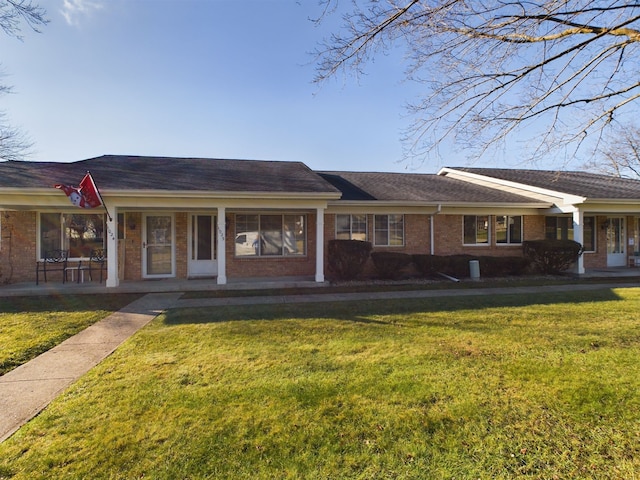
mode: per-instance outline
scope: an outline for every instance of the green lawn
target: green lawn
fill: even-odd
[[[76,295],[54,296],[0,297],[0,376],[47,350],[99,320],[122,308],[140,296],[131,294],[121,295],[109,294],[111,295]]]
[[[637,478],[640,471],[640,288],[529,296],[515,295],[414,300],[171,310],[143,329],[0,447],[0,478],[174,479],[178,478],[303,479],[576,478]]]

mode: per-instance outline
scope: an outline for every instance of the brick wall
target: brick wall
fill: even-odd
[[[187,278],[188,272],[188,214],[185,212],[179,212],[175,214],[175,230],[176,234],[175,247],[175,251],[176,277],[182,279]]]
[[[0,212],[0,283],[35,282],[36,241],[37,233],[37,212]],[[237,258],[234,251],[235,215],[230,212],[227,216],[227,277],[232,278],[295,276],[315,276],[316,234],[316,214],[312,213],[306,215],[307,242],[307,252],[305,256],[290,256],[267,258]],[[435,255],[470,253],[480,255],[521,255],[521,246],[495,245],[495,229],[491,229],[493,238],[488,246],[462,246],[462,215],[434,215]],[[124,280],[140,280],[142,276],[142,212],[126,212],[125,217],[125,239],[121,244],[125,256]],[[375,250],[430,254],[430,215],[406,214],[405,219],[405,247],[375,247]],[[187,223],[189,214],[182,212],[175,214],[176,230],[176,278],[186,278],[188,269],[187,241],[188,235]],[[607,217],[599,215],[596,219],[596,252],[584,254],[585,269],[603,268],[607,266],[606,231],[601,228]],[[523,216],[525,240],[543,239],[545,234],[545,216]],[[326,214],[324,224],[324,239],[326,253],[328,240],[335,238],[335,214]],[[635,217],[629,215],[626,219],[627,238],[634,238]],[[373,215],[368,215],[369,236],[372,236]],[[640,246],[631,246],[625,241],[630,254]],[[369,262],[367,272],[373,274],[373,265]],[[325,254],[325,275],[328,272]]]
[[[2,211],[0,221],[0,283],[35,282],[35,266],[37,258],[36,247],[36,212],[15,211],[7,212]]]
[[[131,280],[133,281],[142,279],[142,214],[139,212],[127,212],[125,215],[125,238],[124,245],[125,249],[124,256],[125,260],[124,273],[124,280]]]

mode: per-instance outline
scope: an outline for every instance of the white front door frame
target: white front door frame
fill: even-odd
[[[212,277],[217,275],[217,251],[216,246],[217,236],[217,217],[215,213],[209,212],[190,212],[188,219],[188,246],[187,250],[188,258],[188,277]],[[200,217],[209,217],[211,222],[206,231],[201,231],[206,225],[200,223]],[[202,236],[211,243],[203,252],[199,241]],[[206,237],[210,235],[210,239]]]
[[[608,216],[606,226],[607,267],[618,267],[627,266],[628,259],[626,251],[626,232],[625,217],[621,215],[616,216]]]
[[[584,246],[584,212],[579,207],[572,213],[573,219],[573,230],[574,240]],[[578,257],[576,268],[577,266],[577,274],[585,274],[584,259],[584,253]]]

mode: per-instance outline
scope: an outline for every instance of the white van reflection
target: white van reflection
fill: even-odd
[[[237,256],[250,255],[281,255],[294,254],[298,253],[297,246],[294,234],[286,230],[284,242],[284,253],[283,251],[282,232],[278,231],[266,231],[261,235],[256,232],[242,232],[237,234],[235,240],[235,251]]]

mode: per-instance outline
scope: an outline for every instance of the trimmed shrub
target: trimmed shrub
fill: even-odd
[[[470,273],[469,270],[469,261],[480,258],[469,255],[458,255],[442,256],[422,254],[414,254],[412,258],[418,272],[424,276],[436,276],[438,272],[458,278],[468,277]]]
[[[480,272],[481,276],[491,277],[495,277],[517,275],[523,275],[529,267],[531,262],[529,258],[512,256],[484,256],[478,258],[480,265]]]
[[[570,266],[576,262],[584,250],[581,244],[572,240],[556,240],[546,239],[548,240],[527,241],[523,242],[523,253],[540,272],[547,274],[556,274],[566,271]]]
[[[385,279],[397,279],[402,273],[403,269],[411,263],[412,259],[411,255],[400,252],[373,252],[371,255],[374,265],[379,276]]]
[[[483,256],[461,255],[439,256],[424,254],[414,254],[412,258],[417,271],[423,276],[427,277],[431,276],[435,276],[439,273],[443,273],[458,278],[464,278],[470,276],[470,269],[469,262],[472,260],[478,260],[480,265],[480,271],[481,277],[494,277],[516,275],[521,275],[525,273],[529,267],[530,261],[528,258],[511,256],[507,257],[491,256]]]
[[[344,240],[334,239],[328,241],[328,268],[329,272],[335,279],[342,280],[351,280],[357,277],[363,271],[364,266],[370,255],[372,248],[371,242],[355,240]]]
[[[435,273],[433,269],[434,256],[429,254],[412,254],[412,260],[417,271],[420,276],[427,277],[432,275]]]

